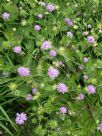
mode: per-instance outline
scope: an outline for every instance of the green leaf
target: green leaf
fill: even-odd
[[[10,136],[14,136],[13,135],[7,127],[6,128],[3,124],[2,125],[0,121],[0,127],[4,129]]]
[[[2,107],[1,105],[0,108],[0,109],[3,114],[8,120],[14,129],[17,131],[17,129],[14,124],[5,111]]]

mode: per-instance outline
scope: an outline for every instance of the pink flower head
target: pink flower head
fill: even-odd
[[[5,11],[2,15],[2,17],[4,20],[8,20],[10,16],[10,14],[6,12]]]
[[[86,64],[88,62],[88,58],[86,57],[85,56],[83,60]]]
[[[87,92],[88,90],[89,94],[92,94],[96,93],[96,88],[92,85],[88,85],[87,88]]]
[[[78,97],[80,99],[78,100],[83,100],[85,96],[84,95],[83,93],[80,93]]]
[[[55,8],[53,4],[48,4],[46,7],[47,11],[52,12],[56,9]]]
[[[34,28],[36,31],[40,31],[41,30],[41,26],[37,25],[35,25]]]
[[[50,49],[52,46],[50,41],[45,40],[42,44],[41,47],[41,49],[46,50]]]
[[[55,57],[57,55],[56,51],[52,50],[49,52],[49,54],[50,56]]]
[[[69,32],[68,30],[67,35],[68,37],[72,38],[73,36],[72,32]]]
[[[18,70],[19,75],[22,76],[26,77],[30,75],[30,70],[28,68],[24,67],[19,67]]]
[[[37,92],[37,88],[33,88],[32,91],[33,94]]]
[[[50,67],[48,70],[48,76],[53,79],[57,77],[59,74],[59,73],[58,69],[54,68],[55,67]]]
[[[65,24],[66,22],[69,26],[73,26],[73,22],[68,18],[65,18],[64,22],[65,20]]]
[[[88,79],[88,75],[83,75],[84,80],[87,80]]]
[[[29,94],[26,96],[26,100],[30,101],[31,99],[32,101],[32,96],[33,95]]]
[[[42,14],[38,14],[37,16],[40,20],[41,18],[42,20],[43,16]]]
[[[88,43],[93,44],[95,43],[95,40],[93,36],[88,36],[87,39]]]
[[[68,87],[63,83],[59,83],[57,86],[57,91],[64,94],[64,93],[68,92]]]
[[[83,65],[79,65],[79,69],[82,70],[84,68]]]
[[[63,114],[67,113],[67,108],[65,107],[61,107],[60,109],[60,113]]]
[[[58,61],[58,65],[59,67],[63,65],[62,61]]]
[[[64,22],[65,20],[65,23],[67,23],[71,20],[69,18],[65,18]]]
[[[102,122],[101,122],[98,127],[98,130],[100,130],[102,134]]]
[[[44,2],[40,2],[40,5],[44,7],[46,6],[46,3]]]
[[[18,54],[22,53],[20,52],[22,51],[20,46],[15,46],[13,49],[14,52]]]
[[[26,114],[22,112],[22,113],[19,114],[18,112],[16,115],[16,120],[15,118],[16,124],[20,125],[25,123],[24,122],[28,119],[27,118]]]
[[[85,30],[82,34],[83,36],[87,36],[88,34]]]

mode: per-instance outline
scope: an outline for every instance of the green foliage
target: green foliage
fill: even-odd
[[[64,136],[101,136],[102,134],[98,127],[102,120],[102,31],[101,20],[102,4],[101,0],[45,0],[46,6],[49,2],[53,4],[56,9],[52,12],[47,11],[46,7],[42,6],[41,5],[42,0],[0,0],[0,132],[2,132],[4,136]],[[20,113],[22,112],[26,113],[27,117],[27,121],[20,126],[15,123],[16,113]],[[51,79],[48,75],[48,69],[52,66],[59,70],[59,75],[55,79]],[[21,76],[18,72],[18,67],[27,67],[30,71],[30,76],[26,77]],[[68,92],[64,94],[59,93],[57,90],[57,83],[64,83],[68,88]],[[42,43],[46,40],[51,41],[52,48],[48,50],[41,50]],[[87,86],[91,84],[95,86],[96,90],[96,94],[89,94],[87,90]],[[94,44],[89,44],[87,38],[89,35],[93,36],[95,40]],[[64,22],[65,18],[69,18],[72,22],[73,26],[71,27]],[[58,56],[54,57],[50,56],[48,52],[52,50],[55,50]],[[19,53],[15,53],[13,49],[16,46],[20,46],[22,51]],[[67,110],[66,114],[60,114],[60,108],[64,106]],[[9,19],[4,19],[2,14],[6,12],[10,14]],[[34,28],[35,25],[41,25],[41,31],[36,31]],[[26,98],[28,94],[32,94],[32,100],[28,102]],[[80,100],[79,96],[81,93],[85,96],[83,100]],[[44,18],[40,19],[37,16],[38,14],[42,14]],[[88,58],[88,62],[86,64],[83,60],[85,57]],[[33,88],[37,88],[37,93],[36,91],[33,95],[32,90]],[[72,32],[72,37],[68,36],[67,32]],[[88,79],[84,79],[83,75],[88,75]],[[61,66],[59,66],[59,62],[63,62]],[[79,68],[82,66],[82,69]]]

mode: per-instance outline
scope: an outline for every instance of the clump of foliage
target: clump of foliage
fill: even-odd
[[[101,136],[102,132],[102,59],[102,37],[101,18],[102,4],[100,0],[47,0],[43,1],[37,0],[0,0],[0,72],[0,134],[6,136],[47,136]]]

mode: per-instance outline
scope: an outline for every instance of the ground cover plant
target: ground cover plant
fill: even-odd
[[[0,135],[3,136],[102,136],[102,30],[101,26],[102,0],[47,0],[43,1],[37,0],[0,0]]]

